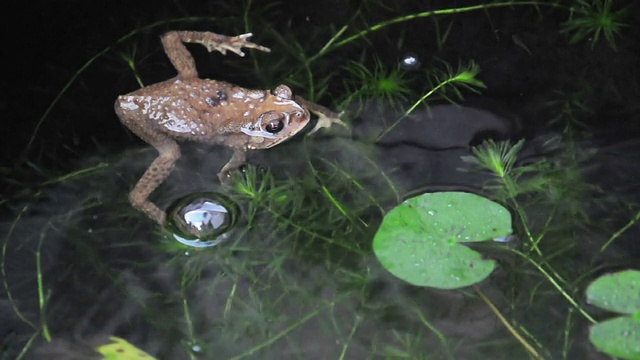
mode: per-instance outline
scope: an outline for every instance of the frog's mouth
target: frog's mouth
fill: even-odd
[[[271,139],[275,139],[277,135],[269,133],[263,130],[251,130],[248,128],[243,128],[245,127],[241,128],[241,132],[252,137],[261,137]]]

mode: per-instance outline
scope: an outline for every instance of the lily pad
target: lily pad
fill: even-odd
[[[591,327],[590,332],[589,339],[597,348],[606,353],[623,359],[640,360],[640,319],[627,316],[623,316],[601,322]]]
[[[604,275],[599,278],[589,285],[586,292],[587,302],[607,310],[632,316],[622,316],[598,323],[590,328],[589,340],[600,350],[611,355],[625,359],[640,360],[640,271],[634,270],[626,270],[620,272]]]
[[[378,259],[385,268],[397,277],[415,285],[449,289],[463,287],[476,283],[487,277],[494,269],[496,263],[492,260],[483,260],[480,254],[460,243],[482,241],[508,236],[511,232],[511,216],[508,210],[496,203],[474,194],[458,192],[426,193],[407,200],[387,213],[373,240],[373,249]]]
[[[634,270],[626,270],[620,272],[604,275],[600,277],[588,286],[586,293],[588,303],[610,311],[632,315],[640,312],[640,271]]]

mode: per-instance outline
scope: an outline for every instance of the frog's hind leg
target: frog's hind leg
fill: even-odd
[[[166,222],[166,213],[156,205],[148,200],[150,195],[169,175],[173,170],[177,161],[181,157],[180,149],[176,141],[164,134],[152,132],[134,123],[128,123],[129,129],[146,142],[153,146],[160,154],[150,165],[139,180],[129,195],[129,200],[132,206],[145,214],[150,218],[163,227]]]

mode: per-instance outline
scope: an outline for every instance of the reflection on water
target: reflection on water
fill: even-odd
[[[215,246],[227,240],[232,236],[234,227],[240,214],[239,206],[221,194],[212,192],[192,194],[177,200],[168,209],[168,227],[176,240],[188,246],[199,248]]]

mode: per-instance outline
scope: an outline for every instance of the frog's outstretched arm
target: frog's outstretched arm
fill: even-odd
[[[261,51],[270,52],[269,48],[247,41],[252,36],[251,32],[232,37],[208,32],[186,31],[172,31],[164,34],[161,38],[164,50],[174,67],[178,72],[178,76],[184,78],[194,78],[199,76],[196,68],[194,59],[183,43],[198,43],[206,47],[210,53],[215,50],[225,55],[227,50],[231,51],[240,56],[244,56],[243,47],[248,48],[253,48]]]

